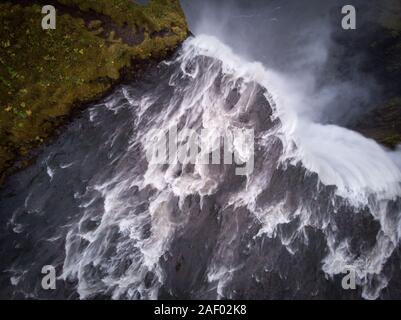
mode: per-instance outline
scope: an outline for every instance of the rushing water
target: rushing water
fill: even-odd
[[[200,36],[188,40],[174,59],[150,70],[140,82],[120,86],[108,98],[84,111],[53,144],[47,147],[34,165],[11,178],[0,194],[0,271],[0,298],[82,298],[146,299],[167,298],[285,298],[401,298],[399,246],[401,200],[399,154],[387,152],[375,143],[353,132],[336,126],[313,123],[297,115],[297,104],[304,100],[283,76],[256,63],[250,63],[240,59],[227,47],[211,36]],[[146,155],[155,129],[165,130],[176,125],[180,132],[205,128],[228,134],[233,128],[253,128],[255,137],[254,170],[246,176],[235,175],[235,165],[175,164],[149,164]],[[43,265],[55,265],[58,277],[56,290],[44,291],[41,286]],[[341,281],[347,268],[355,271],[357,290],[343,290]]]

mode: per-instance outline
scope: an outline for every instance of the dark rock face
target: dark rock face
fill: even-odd
[[[363,49],[365,57],[361,63],[361,67],[364,71],[373,76],[380,88],[379,97],[372,101],[372,105],[368,106],[369,111],[364,114],[350,126],[356,130],[389,148],[394,148],[401,143],[401,23],[399,18],[401,15],[401,1],[397,0],[390,0],[382,3],[378,4],[378,14],[361,26],[367,32],[360,32],[355,34],[357,46],[351,52],[359,53]]]
[[[354,128],[354,129],[384,145],[385,146],[392,149],[397,147],[401,142],[401,98],[395,98],[389,101],[386,105],[380,106],[361,118]]]

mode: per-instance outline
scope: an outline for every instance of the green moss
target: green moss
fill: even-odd
[[[153,0],[146,6],[137,5],[130,0],[98,0],[94,1],[62,0],[58,1],[75,9],[70,12],[58,12],[56,30],[42,30],[41,21],[43,16],[39,5],[22,6],[7,2],[0,3],[0,82],[0,184],[7,170],[12,166],[16,158],[24,156],[32,149],[45,141],[53,133],[55,128],[65,116],[69,115],[73,107],[80,103],[89,102],[101,96],[118,80],[122,69],[130,66],[133,60],[161,59],[184,40],[188,32],[184,16],[177,1]],[[109,17],[119,25],[131,25],[133,35],[142,33],[143,41],[137,45],[129,45],[117,37],[113,31],[105,33],[106,21],[85,21],[81,15],[74,16],[74,10],[92,10]],[[163,36],[151,36],[153,31],[167,30]]]
[[[85,11],[93,10],[110,17],[121,26],[127,24],[137,29],[143,29],[147,31],[160,31],[164,29],[168,29],[170,30],[175,27],[182,31],[186,32],[186,22],[178,0],[150,0],[148,4],[144,6],[137,4],[133,1],[121,0],[111,0],[107,1],[103,0],[59,0],[61,3],[72,6],[77,6],[80,10]]]

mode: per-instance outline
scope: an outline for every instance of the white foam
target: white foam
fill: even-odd
[[[163,107],[163,112],[152,114],[152,107],[159,96],[132,96],[127,87],[122,90],[123,99],[116,97],[108,101],[107,108],[116,112],[125,105],[134,111],[136,117],[133,125],[137,130],[130,139],[130,144],[120,166],[111,179],[98,181],[79,196],[83,218],[68,232],[66,243],[66,258],[64,262],[62,278],[77,278],[80,297],[86,298],[109,289],[113,298],[136,298],[139,291],[141,298],[155,299],[165,278],[159,261],[168,250],[176,230],[188,222],[187,217],[176,218],[177,208],[189,194],[198,194],[202,197],[216,192],[224,181],[206,165],[196,164],[192,171],[186,172],[177,165],[164,166],[150,164],[145,169],[140,161],[128,162],[137,149],[144,153],[151,147],[155,132],[163,133],[173,126],[183,123],[185,128],[210,130],[205,143],[214,148],[213,133],[229,133],[239,112],[245,111],[252,97],[241,91],[245,86],[237,88],[242,95],[235,111],[225,111],[223,107],[227,96],[234,87],[235,80],[241,77],[247,82],[254,81],[268,89],[266,96],[272,107],[274,116],[281,120],[281,127],[264,132],[260,146],[268,159],[273,136],[281,138],[284,148],[282,163],[300,163],[311,172],[317,173],[323,185],[336,185],[338,194],[357,205],[367,203],[369,195],[373,195],[379,200],[391,199],[400,195],[401,167],[400,151],[390,153],[371,140],[349,130],[337,126],[314,123],[304,115],[305,105],[312,106],[325,101],[307,95],[303,86],[272,70],[267,70],[261,63],[244,61],[217,39],[209,36],[199,36],[185,42],[178,59],[182,68],[171,77],[169,85],[173,87],[178,83],[177,91]],[[294,212],[289,209],[285,198],[279,203],[257,204],[257,197],[269,187],[270,169],[263,166],[248,177],[246,187],[229,195],[227,206],[246,206],[255,216],[262,226],[257,236],[278,237],[277,227],[299,218],[301,222],[298,229],[281,241],[290,253],[294,253],[291,243],[308,225],[321,229],[326,235],[329,252],[323,263],[323,270],[330,275],[341,273],[346,265],[351,265],[357,272],[359,284],[364,286],[364,297],[375,298],[386,284],[386,279],[382,279],[379,286],[371,286],[364,279],[372,275],[380,275],[383,267],[399,239],[401,224],[395,225],[386,219],[386,201],[378,201],[370,212],[382,227],[373,249],[357,257],[351,255],[347,242],[337,244],[335,224],[330,217],[312,217],[312,212],[301,206]],[[216,284],[219,297],[224,297],[224,288],[240,268],[223,242],[214,252],[207,274],[208,280]],[[213,88],[220,73],[219,62],[214,60],[202,74],[197,66],[191,71],[191,64],[200,54],[220,60],[225,74],[233,76],[224,79],[226,86],[217,94]],[[92,267],[104,270],[106,274],[99,279],[86,271]],[[128,256],[131,260],[123,274],[119,272],[119,262]],[[94,217],[98,223],[94,229],[86,230],[83,225]],[[244,141],[233,146],[247,159]],[[182,74],[194,80],[186,87],[180,87]],[[118,243],[110,258],[107,249],[111,240]],[[151,287],[144,286],[148,273],[153,274]],[[135,197],[134,187],[144,194],[145,201]],[[104,203],[103,212],[97,205],[99,198]],[[177,138],[178,142],[185,142],[184,135]],[[238,234],[239,229],[232,233],[233,240]],[[148,188],[152,190],[148,197],[145,192]],[[113,239],[118,228],[118,240]],[[334,223],[333,231],[327,226]],[[115,137],[109,139],[111,146]]]
[[[326,236],[329,253],[322,262],[324,271],[331,276],[342,273],[347,265],[355,270],[358,283],[362,288],[362,296],[367,299],[374,299],[378,297],[381,290],[387,286],[388,280],[382,273],[383,267],[397,245],[401,228],[401,222],[395,223],[388,218],[386,213],[389,201],[401,196],[401,148],[394,152],[386,150],[375,142],[353,131],[334,125],[325,125],[312,121],[311,110],[322,110],[322,104],[330,103],[333,96],[326,92],[320,95],[298,79],[292,79],[287,76],[266,68],[258,62],[249,62],[234,54],[231,49],[214,37],[202,35],[186,41],[181,58],[184,66],[198,55],[209,56],[222,62],[223,72],[235,78],[242,78],[247,82],[254,81],[265,87],[268,92],[265,95],[273,108],[273,117],[279,118],[282,127],[272,133],[282,139],[284,150],[280,160],[284,164],[290,163],[294,165],[300,162],[309,171],[317,174],[322,185],[335,185],[337,194],[356,207],[367,206],[374,219],[380,223],[381,228],[373,248],[357,256],[351,253],[347,241],[337,242],[336,224],[330,214],[326,217],[312,217],[308,209],[300,207],[296,212],[290,212],[285,206],[285,202],[258,207],[255,199],[269,183],[264,171],[252,176],[246,189],[231,197],[228,203],[237,206],[247,206],[249,210],[255,214],[262,226],[257,236],[277,237],[277,225],[288,223],[299,215],[302,222],[297,231],[287,239],[280,238],[283,244],[292,254],[291,241],[298,235],[304,235],[303,228],[308,225],[321,229]],[[229,270],[229,265],[215,265],[209,281],[222,277],[218,284],[219,295],[222,295],[222,289],[230,279],[229,273],[219,272]]]
[[[400,162],[399,157],[385,150],[372,140],[368,139],[353,131],[334,125],[324,125],[316,123],[303,116],[306,104],[315,105],[320,102],[325,104],[325,100],[314,101],[314,97],[308,97],[303,87],[287,77],[273,70],[268,70],[259,62],[248,62],[233,53],[231,49],[212,36],[201,35],[187,41],[184,45],[183,59],[187,60],[190,56],[203,55],[219,59],[223,64],[224,72],[243,78],[247,81],[256,81],[265,87],[269,92],[267,96],[273,106],[276,115],[282,122],[282,135],[285,151],[282,161],[290,160],[294,163],[301,161],[304,167],[310,171],[317,173],[322,183],[326,185],[335,185],[337,189],[337,194],[350,200],[353,204],[358,205],[366,204],[370,195],[374,194],[378,199],[393,199],[401,194],[400,184],[401,180],[401,172],[400,167],[396,162]],[[296,148],[292,148],[295,142]]]

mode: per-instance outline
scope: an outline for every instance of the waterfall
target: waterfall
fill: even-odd
[[[398,153],[385,150],[373,141],[343,127],[316,123],[301,112],[305,104],[312,105],[323,102],[308,95],[284,75],[257,62],[246,61],[213,36],[200,35],[186,41],[175,57],[150,70],[141,81],[122,85],[103,101],[91,106],[52,144],[47,147],[35,165],[13,177],[0,194],[0,207],[2,255],[1,296],[41,298],[51,293],[40,291],[40,271],[43,265],[54,265],[58,275],[57,296],[65,298],[157,299],[162,298],[250,299],[255,298],[327,298],[344,297],[374,299],[382,297],[384,290],[400,280],[399,256],[401,175]],[[176,144],[183,147],[188,141],[188,132],[204,133],[199,139],[204,148],[194,158],[184,153],[179,161],[160,163],[150,161],[156,141],[172,129],[177,129]],[[220,136],[231,137],[230,151],[245,163],[252,157],[252,169],[238,175],[239,162],[207,162],[201,160],[223,152]],[[345,270],[352,270],[356,277],[357,291],[346,291],[340,286]],[[241,132],[253,131],[252,141],[240,140]]]

